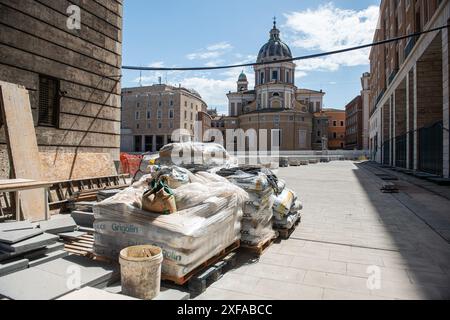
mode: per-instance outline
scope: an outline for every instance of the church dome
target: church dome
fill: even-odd
[[[280,40],[280,32],[276,26],[276,22],[274,22],[274,26],[270,32],[270,38],[268,42],[262,47],[258,54],[257,63],[269,61],[278,60],[288,59],[292,58],[292,54],[290,49],[287,44]]]
[[[247,78],[246,74],[242,71],[240,75],[239,76],[238,81],[241,82],[247,82]]]

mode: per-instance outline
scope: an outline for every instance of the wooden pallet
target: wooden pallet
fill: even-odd
[[[162,274],[161,279],[177,285],[183,286],[188,283],[190,291],[201,291],[202,288],[206,289],[208,282],[213,282],[218,280],[226,269],[225,266],[230,266],[235,263],[234,257],[235,257],[234,251],[236,251],[240,246],[240,240],[237,240],[230,246],[220,252],[220,253],[204,262],[186,275],[182,277],[174,277]]]
[[[299,218],[295,223],[290,229],[279,228],[274,228],[279,234],[279,238],[283,240],[288,240],[297,227],[300,223],[301,222],[301,218],[299,216]]]
[[[81,256],[87,257],[89,256],[93,256],[94,236],[91,234],[87,234],[75,239],[70,239],[68,238],[64,239],[65,249],[67,252]]]
[[[260,256],[271,246],[278,236],[275,236],[277,237],[267,239],[256,246],[252,246],[244,244],[240,247],[246,250],[250,252],[255,255]]]

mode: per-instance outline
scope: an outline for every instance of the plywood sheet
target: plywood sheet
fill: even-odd
[[[5,130],[7,141],[9,158],[11,163],[13,178],[22,179],[42,180],[40,155],[39,154],[35,130],[31,110],[29,94],[26,89],[18,85],[0,81],[0,109]],[[40,221],[45,219],[45,208],[44,189],[30,190],[21,192],[21,209],[24,218],[33,221]]]
[[[47,181],[56,181],[80,179],[86,178],[108,176],[116,175],[117,173],[112,156],[108,153],[85,152],[81,151],[77,153],[62,150],[60,151],[46,151],[40,153],[43,172],[43,179]]]

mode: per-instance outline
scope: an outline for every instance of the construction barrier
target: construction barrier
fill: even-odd
[[[125,153],[121,153],[120,156],[120,160],[123,174],[124,173],[126,173],[132,175],[130,176],[134,176],[139,169],[140,168],[140,164],[142,160],[143,156],[141,155],[132,155]]]

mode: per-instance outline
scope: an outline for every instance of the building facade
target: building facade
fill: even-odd
[[[75,1],[79,10],[74,10],[74,15],[80,14],[79,25],[73,23],[67,12],[73,1],[62,0],[56,1],[44,1],[26,0],[22,1],[0,0],[0,80],[21,85],[29,90],[32,110],[43,172],[43,179],[53,181],[103,176],[116,174],[120,153],[120,91],[122,28],[122,1]],[[8,179],[10,170],[4,128],[0,132],[0,176]]]
[[[361,80],[361,84],[362,88],[361,92],[362,106],[362,150],[369,150],[370,130],[370,110],[369,112],[370,106],[370,73],[367,72],[362,75]]]
[[[245,131],[254,130],[260,134],[263,129],[267,133],[268,149],[272,143],[279,146],[280,150],[290,151],[301,150],[311,150],[317,139],[313,131],[314,121],[314,113],[322,111],[324,92],[297,88],[295,81],[295,71],[296,65],[292,62],[276,62],[292,58],[291,49],[280,39],[280,33],[275,22],[270,34],[269,40],[259,51],[257,62],[262,63],[270,62],[270,64],[262,64],[254,66],[255,78],[255,84],[254,89],[250,89],[246,74],[242,72],[238,78],[236,92],[228,92],[229,108],[228,116],[223,119],[225,129],[241,129]],[[235,142],[226,137],[227,145],[232,146]]]
[[[328,150],[344,150],[345,146],[346,118],[344,110],[334,109],[324,109],[324,113],[328,119]]]
[[[361,96],[357,96],[345,107],[346,123],[346,133],[345,144],[347,150],[363,150],[363,100]]]
[[[198,135],[202,135],[208,129],[211,119],[207,112],[207,105],[195,90],[161,84],[149,86],[132,88],[124,88],[122,91],[122,123],[121,150],[124,152],[157,152],[166,144],[171,142],[172,138],[184,140],[193,140],[195,131]],[[172,137],[173,131],[181,133],[181,136]],[[196,127],[198,122],[206,126],[205,128]]]
[[[371,123],[379,122],[376,135],[381,136],[381,149],[376,148],[376,143],[371,143],[371,153],[376,154],[381,151],[380,161],[387,165],[449,177],[449,64],[449,43],[448,28],[389,44],[373,47],[370,55],[371,71],[370,85],[371,89],[370,100]],[[376,31],[374,40],[378,41],[448,25],[450,17],[450,1],[426,0],[411,1],[407,0],[391,1],[383,0],[380,7],[380,28]]]

